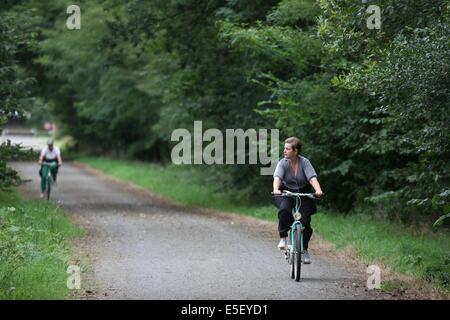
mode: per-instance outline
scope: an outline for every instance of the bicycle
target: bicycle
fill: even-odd
[[[57,166],[57,163],[53,162],[45,162],[45,160],[42,164],[42,167],[48,167],[47,172],[45,177],[43,172],[42,175],[42,179],[45,179],[45,183],[46,187],[45,188],[45,192],[47,200],[51,200],[50,199],[51,190],[53,182],[53,178],[51,173],[51,169]]]
[[[291,278],[295,279],[299,283],[301,274],[302,255],[303,249],[303,232],[304,228],[300,220],[301,218],[300,208],[301,206],[301,197],[308,197],[312,199],[318,199],[314,193],[295,193],[288,191],[284,191],[280,194],[276,194],[272,193],[273,196],[290,197],[295,199],[295,206],[292,210],[294,221],[288,233],[287,247],[284,252],[286,259],[291,266]]]

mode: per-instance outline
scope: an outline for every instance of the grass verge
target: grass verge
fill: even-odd
[[[418,231],[400,224],[389,222],[382,218],[363,214],[345,215],[335,212],[322,210],[313,216],[313,227],[324,239],[334,244],[337,249],[351,249],[355,251],[360,259],[367,264],[381,263],[395,271],[431,283],[437,290],[446,294],[450,294],[450,234],[444,230],[422,229]],[[250,206],[243,203],[238,203],[226,193],[216,191],[215,182],[211,180],[211,176],[200,167],[171,165],[165,166],[134,161],[115,160],[107,158],[81,157],[79,161],[111,176],[128,181],[164,196],[181,204],[189,206],[211,208],[248,215],[267,220],[277,221],[276,209],[269,200],[260,206]],[[391,282],[384,282],[384,289],[388,291],[399,285]]]
[[[82,235],[82,230],[72,224],[59,208],[51,202],[31,200],[24,200],[15,192],[10,193],[0,192],[0,300],[31,299],[65,299],[68,293],[67,284],[68,275],[66,272],[70,254],[68,241]]]

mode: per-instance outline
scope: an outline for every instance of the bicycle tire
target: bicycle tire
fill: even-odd
[[[47,200],[50,200],[51,188],[52,181],[52,177],[50,175],[47,179]]]
[[[301,244],[302,231],[300,223],[295,226],[295,242],[294,240],[295,245],[294,252],[295,254],[293,266],[295,263],[295,281],[299,282],[300,281],[301,271],[301,266],[302,260],[301,253],[302,255],[301,249],[302,251]]]
[[[295,267],[294,258],[294,254],[291,253],[291,251],[289,251],[289,259],[288,261],[291,266],[291,278],[294,279],[295,277]],[[292,245],[292,242],[293,230],[289,230],[288,243],[288,245]],[[288,248],[288,250],[291,250],[289,247]],[[294,249],[295,251],[295,246]]]

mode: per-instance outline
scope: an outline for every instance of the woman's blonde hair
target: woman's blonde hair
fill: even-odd
[[[299,155],[301,152],[301,147],[302,147],[300,139],[296,137],[289,137],[283,142],[290,144],[295,151],[296,149]]]

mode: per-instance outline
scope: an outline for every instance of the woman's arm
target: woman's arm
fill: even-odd
[[[44,159],[44,150],[42,150],[39,156],[38,162],[39,166],[40,164],[41,166]]]
[[[279,194],[281,193],[279,189],[280,189],[281,183],[281,179],[277,176],[275,176],[273,183],[273,193],[275,194]]]
[[[317,178],[316,177],[312,177],[314,178],[311,178],[310,182],[313,187],[315,191],[315,195],[319,197],[323,195],[323,193],[321,189],[321,187]]]

